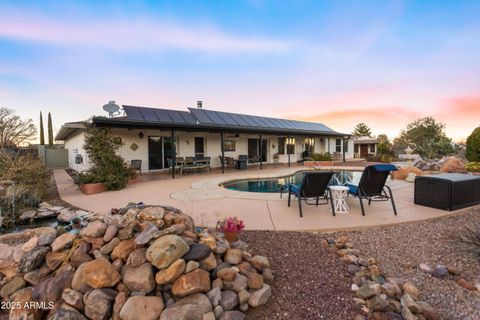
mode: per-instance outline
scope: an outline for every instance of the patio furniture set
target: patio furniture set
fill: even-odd
[[[302,204],[302,200],[308,205],[330,204],[333,217],[338,213],[348,213],[348,206],[345,199],[350,195],[359,199],[362,213],[365,217],[365,210],[363,200],[367,200],[369,206],[374,201],[391,201],[394,214],[397,215],[397,212],[391,188],[385,184],[391,172],[398,170],[396,166],[389,164],[368,165],[364,170],[357,186],[348,181],[343,186],[335,172],[327,172],[323,171],[317,172],[305,172],[302,180],[299,185],[293,184],[288,184],[282,187],[280,197],[284,191],[288,193],[288,206],[290,206],[292,195],[298,199],[299,211],[300,217],[303,217]]]

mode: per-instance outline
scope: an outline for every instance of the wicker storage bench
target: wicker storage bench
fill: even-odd
[[[415,180],[414,203],[430,207],[451,211],[475,205],[480,203],[480,177],[466,174],[461,174],[448,173],[428,176],[418,176]]]

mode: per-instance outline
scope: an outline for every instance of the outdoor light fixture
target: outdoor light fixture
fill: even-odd
[[[143,131],[142,133],[141,131],[138,135],[139,139],[143,139],[144,137]]]

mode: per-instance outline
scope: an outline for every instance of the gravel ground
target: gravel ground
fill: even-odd
[[[480,319],[480,293],[476,291],[468,291],[460,286],[450,277],[443,279],[436,278],[418,268],[419,263],[424,263],[434,268],[437,264],[453,265],[459,268],[462,272],[461,276],[472,283],[480,283],[480,259],[456,240],[466,225],[470,224],[473,219],[480,221],[480,210],[473,210],[468,213],[429,221],[397,225],[354,232],[340,233],[349,237],[355,248],[360,249],[363,253],[376,258],[387,275],[407,279],[417,286],[421,293],[421,299],[426,301],[436,308],[443,319],[454,320],[458,319],[467,320]]]
[[[272,288],[272,296],[266,305],[249,310],[247,319],[276,319],[301,320],[314,319],[343,320],[352,319],[360,312],[352,297],[350,290],[351,278],[347,271],[346,265],[340,262],[336,254],[329,254],[326,249],[321,248],[320,242],[322,237],[314,234],[294,232],[250,231],[242,234],[242,240],[247,242],[253,253],[264,255],[269,258],[275,278]]]

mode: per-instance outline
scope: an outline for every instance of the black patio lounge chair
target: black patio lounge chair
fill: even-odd
[[[335,212],[334,208],[330,189],[328,187],[329,182],[334,173],[335,172],[306,172],[303,177],[300,186],[293,184],[288,184],[288,205],[290,208],[291,194],[298,198],[299,212],[301,218],[303,215],[301,201],[304,200],[306,204],[311,205],[328,204],[330,198],[330,202],[333,216],[335,216]],[[314,203],[308,203],[309,198],[315,201]],[[319,201],[320,198],[326,201],[321,204]]]
[[[372,201],[386,201],[391,200],[394,213],[397,216],[397,212],[391,188],[385,184],[391,171],[398,171],[397,167],[391,164],[378,164],[365,167],[358,185],[348,184],[349,190],[349,194],[359,198],[361,208],[363,217],[365,215],[365,211],[363,203],[363,199],[368,199],[368,205],[370,205]]]

